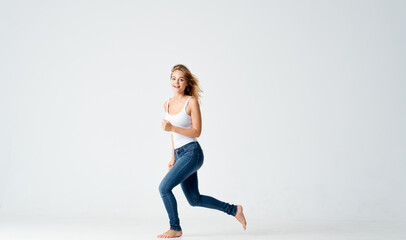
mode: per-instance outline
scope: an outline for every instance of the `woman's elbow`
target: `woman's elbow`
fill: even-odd
[[[201,130],[197,130],[197,128],[195,132],[195,136],[196,138],[200,137],[201,133]]]

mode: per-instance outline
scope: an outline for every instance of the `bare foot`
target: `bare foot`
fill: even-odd
[[[169,230],[164,233],[157,236],[159,238],[171,238],[178,237],[182,236],[182,231]]]
[[[244,230],[246,230],[246,227],[247,223],[244,216],[243,211],[243,209],[241,205],[238,205],[237,207],[237,211],[235,216],[239,222],[243,225]]]

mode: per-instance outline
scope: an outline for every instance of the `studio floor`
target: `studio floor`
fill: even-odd
[[[238,221],[227,221],[223,218],[197,219],[184,217],[180,222],[183,229],[183,236],[175,239],[191,239],[195,240],[206,239],[253,239],[316,240],[368,239],[397,240],[406,240],[405,222],[374,221],[311,221],[307,220],[283,221],[268,220],[251,218],[247,220],[247,228],[245,232]],[[0,240],[7,240],[27,239],[32,240],[39,239],[43,240],[84,239],[96,239],[100,240],[107,239],[121,240],[148,239],[158,239],[157,235],[164,232],[168,229],[165,222],[162,218],[139,219],[135,218],[111,217],[95,217],[91,218],[31,216],[8,216],[0,215]]]

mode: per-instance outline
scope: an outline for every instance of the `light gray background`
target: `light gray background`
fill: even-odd
[[[161,129],[165,100],[173,95],[169,85],[170,69],[177,63],[185,64],[199,79],[204,92],[201,101],[202,133],[199,139],[205,155],[204,166],[198,171],[200,192],[230,203],[243,204],[248,219],[296,219],[379,220],[404,221],[406,216],[405,79],[405,5],[402,1],[87,1],[1,1],[0,9],[0,216],[22,215],[39,216],[99,216],[150,217],[167,226],[167,215],[157,187],[166,173],[171,151],[170,135]],[[214,215],[228,218],[224,213],[189,206],[179,186],[173,190],[178,202],[181,216]]]

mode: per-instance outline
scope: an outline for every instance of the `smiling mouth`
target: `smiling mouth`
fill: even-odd
[[[180,86],[174,86],[174,88],[180,88]]]

